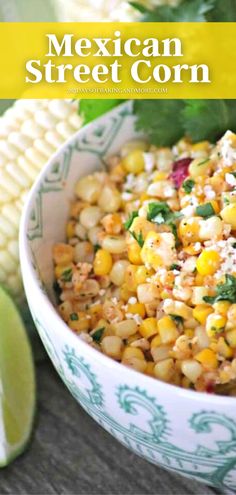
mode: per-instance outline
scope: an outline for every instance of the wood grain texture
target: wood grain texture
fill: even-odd
[[[38,494],[83,495],[117,495],[128,494],[137,495],[216,495],[214,490],[196,482],[175,475],[154,466],[132,453],[116,441],[90,418],[78,405],[67,390],[48,362],[38,364],[38,415],[33,439],[26,453],[11,465],[0,472],[0,495],[11,494],[34,495]]]

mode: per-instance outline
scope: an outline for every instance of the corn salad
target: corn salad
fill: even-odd
[[[107,171],[98,171],[79,180],[75,188],[75,199],[70,209],[70,216],[66,229],[67,242],[54,245],[53,251],[56,283],[60,300],[58,308],[60,314],[71,330],[98,350],[127,366],[165,382],[199,391],[234,394],[236,378],[236,135],[228,131],[215,146],[206,141],[195,144],[184,138],[172,148],[158,148],[143,141],[128,142],[121,150],[120,154],[107,159]]]

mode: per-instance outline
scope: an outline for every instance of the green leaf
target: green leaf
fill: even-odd
[[[135,211],[131,212],[131,213],[128,218],[124,224],[124,226],[125,230],[129,230],[133,222],[134,218],[138,217],[138,211]]]
[[[93,247],[94,249],[94,253],[96,253],[100,248],[101,250],[101,246],[99,244],[95,244]]]
[[[156,7],[155,9],[151,10],[143,15],[142,20],[146,22],[203,22],[208,20],[206,15],[213,10],[215,4],[215,0],[184,0],[178,6],[174,7],[169,6],[165,5]]]
[[[161,146],[170,146],[176,143],[184,134],[184,128],[182,118],[182,112],[185,104],[183,100],[171,100],[134,100],[134,112],[137,116],[136,129],[145,133],[145,134],[154,145]]]
[[[146,7],[142,4],[138,2],[132,1],[130,1],[129,4],[134,8],[141,13],[145,14],[150,12],[149,11],[147,7]]]
[[[183,182],[182,186],[184,190],[187,194],[190,194],[195,184],[195,181],[191,179],[188,179]]]
[[[176,270],[180,271],[181,269],[181,267],[177,264],[173,263],[170,267],[170,270]]]
[[[214,9],[211,10],[207,15],[207,20],[211,22],[236,22],[236,0],[216,0]]]
[[[78,321],[79,319],[78,314],[76,313],[71,313],[70,316],[70,320],[73,321]]]
[[[193,141],[207,140],[214,142],[222,136],[227,129],[236,130],[236,100],[185,100],[185,105],[182,110],[182,123],[185,133],[193,139]]]
[[[122,100],[118,99],[83,99],[79,101],[79,111],[80,115],[83,119],[83,125],[85,125],[102,115],[109,111],[118,105],[122,103]]]
[[[211,203],[206,203],[201,205],[200,205],[196,207],[196,214],[202,217],[207,218],[211,217],[211,216],[215,215],[215,211]]]
[[[148,220],[158,224],[165,224],[169,226],[172,232],[175,237],[176,243],[176,248],[179,244],[179,239],[177,233],[177,228],[175,222],[178,219],[182,217],[182,214],[178,212],[173,212],[169,207],[167,203],[163,202],[152,202],[154,203],[149,203],[148,207],[147,218]]]
[[[226,300],[232,303],[236,303],[236,278],[232,275],[226,274],[225,277],[225,282],[221,284],[218,284],[216,288],[216,295],[214,296],[205,296],[203,297],[204,301],[210,304],[214,304],[214,303],[219,301]]]
[[[153,202],[148,204],[147,220],[152,221],[155,223],[164,223],[165,219],[165,216],[171,212],[170,208],[166,202]],[[156,222],[156,217],[158,217],[158,219]],[[159,220],[162,219],[162,221]]]
[[[102,328],[98,328],[92,335],[91,333],[91,336],[95,342],[100,343],[102,337],[105,330],[105,327],[100,327]]]
[[[61,278],[61,281],[66,282],[70,282],[72,278],[72,269],[70,268],[68,269],[66,269],[62,274],[60,278]]]
[[[137,234],[133,231],[129,231],[132,236],[137,242],[141,248],[143,247],[144,243],[144,241],[143,236],[141,231]]]
[[[180,324],[182,325],[184,321],[184,318],[178,315],[171,314],[169,315],[174,322],[178,325]]]

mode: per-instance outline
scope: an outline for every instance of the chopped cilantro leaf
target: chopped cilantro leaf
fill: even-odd
[[[148,207],[147,220],[155,222],[155,223],[164,223],[165,219],[165,216],[170,213],[171,213],[171,211],[167,203],[165,202],[153,202],[148,204]],[[160,218],[162,215],[163,221],[161,222],[159,220],[156,222],[155,221],[156,217]]]
[[[92,247],[94,247],[94,252],[96,253],[100,248],[101,250],[101,246],[98,244],[96,244]]]
[[[197,206],[196,210],[196,214],[205,218],[208,218],[214,215],[215,215],[215,211],[211,203],[207,203]]]
[[[165,224],[169,226],[176,240],[176,246],[180,245],[179,244],[179,241],[177,233],[177,228],[175,223],[175,219],[176,220],[182,216],[182,214],[178,212],[173,212],[170,208],[167,203],[163,202],[151,202],[153,203],[149,203],[148,208],[147,218],[148,220],[158,224]]]
[[[181,267],[177,264],[173,263],[170,267],[170,270],[176,270],[180,271],[181,269]]]
[[[136,240],[140,247],[143,247],[144,243],[144,241],[143,236],[141,231],[137,234],[133,231],[129,231],[133,238]]]
[[[71,321],[75,321],[79,320],[79,317],[77,313],[71,313],[70,315],[70,319]]]
[[[93,99],[95,100],[87,99],[83,99],[79,101],[79,112],[82,117],[83,121],[83,125],[87,124],[91,121],[97,118],[112,109],[116,106],[122,103],[122,100],[116,99]]]
[[[98,328],[92,335],[91,333],[91,336],[96,343],[100,343],[102,336],[105,330],[105,327],[100,327],[102,328]]]
[[[188,179],[183,182],[182,186],[184,190],[187,194],[190,194],[195,184],[194,180],[190,179]]]
[[[138,217],[138,211],[133,211],[129,216],[125,223],[124,222],[124,226],[125,230],[129,230],[132,224],[134,219],[137,217]]]
[[[68,268],[70,269],[66,269],[62,274],[61,277],[60,277],[63,282],[70,282],[72,278],[72,268]]]
[[[232,275],[226,274],[225,277],[225,282],[217,285],[216,288],[216,295],[214,296],[204,296],[203,298],[205,302],[212,304],[219,301],[226,300],[232,303],[236,303],[236,278]]]
[[[184,319],[184,318],[178,315],[170,314],[171,319],[178,325],[181,324],[182,326]]]

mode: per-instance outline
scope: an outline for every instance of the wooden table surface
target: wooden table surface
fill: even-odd
[[[44,361],[37,366],[38,392],[38,414],[33,439],[26,453],[19,458],[11,465],[0,472],[0,495],[9,494],[36,495],[40,494],[81,495],[104,494],[108,495],[123,494],[139,495],[143,494],[154,495],[215,495],[217,491],[191,480],[186,479],[162,470],[140,458],[121,445],[91,419],[74,400],[48,361]]]

